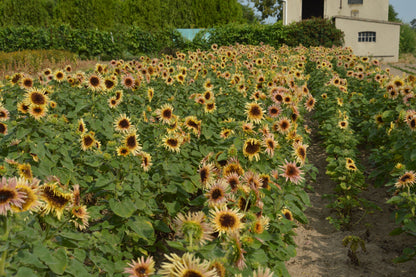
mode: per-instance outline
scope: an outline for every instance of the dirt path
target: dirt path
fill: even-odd
[[[308,149],[308,158],[319,170],[316,182],[307,181],[314,187],[314,191],[308,193],[312,203],[305,213],[310,222],[305,225],[300,224],[296,231],[297,256],[286,263],[288,270],[292,277],[299,277],[303,276],[312,277],[373,277],[412,277],[416,276],[416,265],[413,261],[402,264],[393,264],[391,260],[399,255],[404,247],[416,244],[416,239],[405,235],[392,237],[387,234],[396,227],[392,215],[392,209],[384,202],[389,198],[387,192],[382,188],[377,188],[370,187],[363,195],[383,209],[367,217],[358,226],[354,226],[351,231],[337,231],[326,219],[332,212],[326,207],[328,200],[322,199],[322,195],[332,193],[334,184],[325,173],[326,161],[325,151],[317,134],[313,132],[312,141]],[[358,256],[360,265],[356,266],[351,263],[347,255],[347,249],[342,244],[343,238],[349,235],[356,235],[365,239],[367,252],[359,251]],[[366,224],[370,224],[366,233]],[[317,126],[311,129],[316,130]]]

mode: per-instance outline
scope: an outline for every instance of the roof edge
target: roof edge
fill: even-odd
[[[352,17],[348,16],[337,15],[332,17],[333,18],[337,18],[350,20],[359,21],[369,22],[378,23],[386,24],[397,25],[403,25],[403,23],[398,22],[394,22],[382,20],[367,19],[363,18]]]

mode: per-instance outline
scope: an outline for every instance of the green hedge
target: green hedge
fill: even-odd
[[[86,30],[74,29],[66,25],[44,28],[38,28],[25,26],[0,28],[0,51],[11,52],[25,50],[50,49],[67,50],[77,54],[82,58],[98,57],[104,60],[118,58],[131,58],[138,55],[147,54],[153,54],[162,52],[171,54],[179,50],[207,49],[213,44],[224,45],[243,44],[258,45],[262,43],[278,47],[284,44],[291,46],[303,45],[307,47],[323,45],[328,47],[342,45],[343,33],[335,27],[331,21],[323,19],[314,19],[292,24],[284,27],[281,22],[267,25],[253,24],[230,24],[201,31],[192,42],[185,41],[175,29],[169,29],[153,32],[146,31],[134,26],[121,30],[113,31],[101,31],[92,29]]]

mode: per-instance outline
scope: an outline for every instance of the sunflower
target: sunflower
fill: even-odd
[[[262,142],[262,143],[265,148],[266,153],[271,157],[275,156],[274,155],[274,150],[278,147],[278,143],[279,142],[275,141],[274,136],[273,134],[269,134],[265,136]]]
[[[122,101],[123,95],[123,91],[121,90],[117,90],[115,93],[115,99],[118,101]]]
[[[268,229],[270,220],[267,216],[261,216],[255,220],[252,227],[253,232],[257,234],[261,234],[266,230]]]
[[[121,102],[121,100],[117,100],[116,96],[112,96],[114,97],[110,97],[108,100],[108,103],[110,108],[116,108]]]
[[[273,124],[273,130],[281,133],[284,134],[288,133],[291,127],[291,124],[288,118],[286,117],[282,117],[281,119]]]
[[[18,179],[16,177],[7,179],[6,177],[2,177],[0,181],[0,214],[5,216],[7,215],[7,211],[12,210],[12,207],[22,208],[22,206],[25,202],[24,201],[27,196],[24,191],[17,190]]]
[[[268,114],[271,118],[275,118],[279,116],[281,114],[282,110],[280,106],[280,105],[275,104],[268,107]]]
[[[55,214],[59,221],[61,217],[65,208],[72,200],[72,193],[64,192],[60,189],[57,182],[52,182],[50,183],[46,183],[40,187],[41,194],[41,198],[47,203],[43,209],[43,213],[49,214],[52,210]]]
[[[311,94],[305,103],[305,106],[306,110],[310,112],[312,111],[314,107],[316,102],[315,98],[314,98]]]
[[[247,120],[256,123],[260,123],[263,118],[264,112],[260,106],[260,105],[254,102],[250,103],[247,103],[245,107],[246,107],[245,113],[247,114]]]
[[[262,269],[264,268],[261,267],[257,268],[257,270],[253,271],[253,273],[252,277],[271,277],[275,276],[273,272],[268,268]]]
[[[234,132],[233,130],[226,128],[225,128],[221,130],[220,137],[226,139],[230,137]]]
[[[404,188],[410,188],[416,181],[416,175],[414,171],[407,171],[401,176],[395,184],[395,187],[399,189]]]
[[[122,86],[127,89],[131,89],[135,88],[135,82],[134,78],[130,75],[125,75],[124,77],[123,75],[122,82]]]
[[[32,170],[31,169],[31,165],[27,163],[23,163],[25,164],[19,164],[17,165],[18,171],[20,176],[26,180],[31,181],[33,178]]]
[[[82,118],[78,120],[77,131],[78,132],[81,134],[83,134],[87,132],[89,130],[86,127],[86,126]]]
[[[26,76],[21,79],[21,87],[25,89],[29,89],[33,87],[33,79],[30,77]]]
[[[378,114],[374,116],[375,122],[377,125],[377,127],[381,127],[384,123],[383,116],[380,114]]]
[[[155,263],[152,256],[146,258],[146,261],[143,256],[139,259],[137,259],[137,262],[133,260],[131,264],[128,264],[129,267],[125,268],[123,273],[131,274],[128,276],[130,277],[147,277],[153,275],[155,271]]]
[[[287,219],[288,220],[293,221],[293,216],[291,211],[287,209],[284,209],[280,212],[282,212],[283,217]]]
[[[226,275],[226,270],[224,265],[219,261],[215,261],[211,263],[210,268],[211,269],[215,269],[216,275],[216,276],[221,277],[225,277]]]
[[[90,132],[86,133],[85,131],[81,136],[81,147],[83,151],[89,150],[90,149],[95,146],[95,144],[96,142],[94,133]]]
[[[355,163],[346,163],[346,168],[351,171],[355,171],[353,172],[357,171],[357,167],[356,167]]]
[[[123,145],[121,147],[120,145],[117,149],[117,155],[120,156],[128,156],[130,154],[130,150],[127,146]]]
[[[290,180],[292,183],[297,184],[304,179],[301,175],[303,173],[302,170],[300,170],[299,166],[298,168],[295,162],[287,162],[285,159],[285,165],[279,167],[284,171],[279,175],[286,178],[286,181]]]
[[[181,213],[177,215],[173,222],[174,224],[175,235],[181,238],[185,238],[190,244],[194,243],[201,246],[204,245],[209,241],[213,241],[212,233],[214,232],[211,226],[206,222],[206,218],[205,214],[201,211],[197,212],[190,212],[186,215]]]
[[[185,118],[185,126],[186,126],[188,130],[192,131],[194,134],[199,136],[201,131],[201,121],[199,120],[194,116],[189,116]]]
[[[166,135],[163,139],[164,147],[170,151],[175,152],[180,152],[180,147],[182,143],[182,142],[181,138],[176,135]]]
[[[210,90],[208,90],[204,92],[203,96],[206,101],[212,100],[214,97],[214,95],[212,91]]]
[[[82,231],[83,230],[85,230],[89,225],[88,220],[90,216],[85,205],[75,205],[70,209],[72,218],[71,221],[72,222],[74,223],[75,227]]]
[[[207,90],[212,90],[213,88],[213,84],[212,84],[210,79],[208,77],[204,83],[204,88]]]
[[[141,166],[145,172],[149,171],[151,166],[152,166],[151,158],[152,158],[150,154],[142,151],[140,154],[142,161]]]
[[[87,85],[90,90],[95,91],[100,91],[104,89],[104,83],[103,79],[100,75],[96,74],[91,74],[88,79],[88,83]]]
[[[407,123],[411,130],[416,130],[416,118],[415,116],[413,117],[409,120],[408,119]]]
[[[29,114],[34,118],[37,120],[40,120],[41,118],[46,116],[47,112],[47,107],[42,105],[30,105],[29,108]]]
[[[230,174],[235,173],[239,176],[241,176],[244,174],[244,170],[237,159],[235,158],[231,158],[224,167],[223,170],[223,176],[226,176]]]
[[[0,121],[7,121],[9,118],[9,111],[0,104]]]
[[[0,122],[0,134],[5,135],[8,133],[7,124],[6,124],[2,122]]]
[[[103,87],[105,91],[110,91],[116,87],[117,83],[116,79],[111,78],[111,76],[107,76],[109,77],[104,78],[103,83]]]
[[[198,171],[200,178],[201,184],[203,184],[205,186],[212,182],[212,181],[214,177],[214,171],[215,167],[214,164],[210,163],[203,162],[199,168]]]
[[[232,192],[235,192],[237,189],[240,183],[240,177],[237,173],[233,172],[225,176],[225,181],[229,186],[230,187]]]
[[[244,216],[243,214],[239,213],[237,209],[230,209],[224,206],[220,208],[215,207],[211,211],[211,216],[213,223],[215,231],[219,233],[219,235],[223,234],[227,234],[236,233],[245,226],[241,221]]]
[[[224,181],[224,180],[221,179],[214,183],[213,183],[207,187],[207,193],[204,195],[207,197],[209,206],[214,207],[220,207],[226,204],[227,200],[228,193],[227,189],[227,185]]]
[[[254,138],[250,138],[246,140],[243,147],[243,152],[244,156],[248,157],[250,161],[252,161],[254,157],[257,162],[260,158],[259,153],[261,149],[261,142],[258,140]]]
[[[122,133],[126,133],[132,130],[134,127],[131,123],[131,122],[130,118],[125,115],[127,114],[120,114],[118,118],[115,120],[114,125],[115,130]]]
[[[154,88],[148,88],[147,92],[147,96],[150,103],[152,101],[154,94]]]
[[[283,102],[284,98],[284,94],[282,92],[278,91],[279,92],[274,92],[272,95],[272,101],[276,103],[277,104],[279,104]]]
[[[172,119],[174,116],[173,111],[173,107],[169,104],[164,104],[163,106],[155,111],[158,117],[163,123],[170,124]]]
[[[162,263],[161,268],[158,272],[158,274],[168,277],[215,277],[216,273],[215,269],[210,269],[210,265],[208,261],[202,260],[194,256],[194,254],[186,252],[181,258],[177,254],[164,255],[170,261]]]
[[[253,132],[253,129],[254,127],[252,123],[243,122],[242,127],[243,131],[247,133],[249,133]]]
[[[11,207],[12,208],[14,212],[24,212],[29,210],[32,211],[36,211],[40,207],[41,203],[39,200],[39,186],[38,186],[40,182],[41,181],[36,178],[35,177],[32,181],[28,181],[28,180],[24,178],[20,178],[16,180],[16,191],[21,192],[26,195],[26,197],[21,204],[21,206],[16,206],[12,204]]]
[[[141,148],[141,147],[138,142],[138,135],[137,135],[135,130],[134,130],[129,133],[127,133],[124,137],[124,144],[129,150],[133,155],[137,155],[140,152]]]
[[[216,109],[216,105],[214,101],[209,101],[211,102],[206,102],[204,106],[204,109],[205,113],[213,113]]]
[[[64,72],[61,70],[57,70],[56,72],[55,70],[54,76],[53,76],[56,81],[61,82],[66,78],[64,77],[66,77]]]
[[[348,121],[344,120],[343,120],[339,122],[338,123],[338,127],[342,129],[346,129],[348,126]]]
[[[294,146],[295,154],[297,161],[301,163],[303,165],[305,163],[306,157],[306,150],[308,146],[309,145],[307,145],[300,143],[296,143]]]

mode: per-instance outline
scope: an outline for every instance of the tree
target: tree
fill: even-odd
[[[416,29],[416,18],[412,20],[411,23],[410,22],[412,28],[415,29]]]
[[[248,0],[253,3],[255,8],[261,13],[261,20],[264,20],[269,17],[274,17],[277,19],[275,20],[280,20],[282,17],[282,6],[283,0]]]
[[[388,17],[388,21],[395,22],[400,22],[402,21],[398,18],[398,14],[394,9],[394,8],[390,3],[389,8]]]
[[[256,16],[253,9],[246,5],[241,5],[243,13],[243,17],[246,21],[248,23],[256,23],[260,21],[260,20],[259,16]]]

